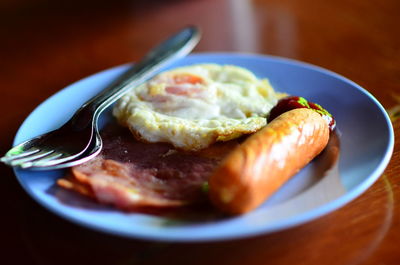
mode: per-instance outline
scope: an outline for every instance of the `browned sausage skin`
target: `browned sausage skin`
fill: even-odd
[[[229,214],[242,214],[252,210],[261,204],[290,178],[306,165],[325,148],[329,139],[329,129],[327,124],[320,114],[312,110],[304,108],[298,108],[284,113],[276,118],[261,130],[250,137],[226,158],[212,175],[209,180],[209,195],[212,202],[222,211]]]

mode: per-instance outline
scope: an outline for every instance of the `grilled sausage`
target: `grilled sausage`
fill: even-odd
[[[258,132],[247,139],[237,148],[223,160],[221,164],[211,176],[209,180],[209,195],[213,204],[222,211],[229,214],[242,214],[252,210],[260,205],[289,179],[305,166],[325,148],[329,139],[329,129],[327,124],[320,114],[312,110],[304,108],[299,108],[283,113]]]

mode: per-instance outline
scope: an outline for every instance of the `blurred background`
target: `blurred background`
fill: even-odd
[[[382,78],[387,89],[397,88],[400,74],[396,62],[400,61],[399,40],[393,36],[400,34],[398,23],[399,1],[391,0],[349,1],[345,0],[329,1],[301,0],[123,0],[116,1],[92,0],[50,1],[44,0],[0,0],[0,45],[1,67],[0,77],[3,84],[17,89],[25,84],[38,85],[38,99],[31,98],[33,107],[55,91],[80,78],[106,68],[138,59],[154,44],[187,24],[197,24],[203,29],[203,38],[195,51],[200,52],[219,51],[260,53],[293,58],[322,66],[342,74],[363,85],[369,90],[382,89]],[[366,74],[364,69],[358,65],[368,64],[373,76]],[[382,95],[384,104],[391,102],[390,96]],[[11,118],[10,122],[21,122]]]

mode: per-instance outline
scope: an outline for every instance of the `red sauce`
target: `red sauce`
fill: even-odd
[[[330,130],[333,131],[336,125],[336,122],[332,115],[318,104],[311,102],[307,101],[305,98],[296,96],[289,96],[278,101],[277,105],[270,111],[268,118],[268,123],[283,113],[293,109],[300,108],[308,108],[314,110],[322,116],[327,122]]]

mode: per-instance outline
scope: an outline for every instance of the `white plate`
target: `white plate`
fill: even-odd
[[[341,147],[339,161],[333,168],[324,174],[317,173],[319,161],[315,161],[305,168],[259,208],[246,215],[209,221],[196,220],[188,222],[142,213],[127,213],[97,204],[77,194],[65,191],[55,186],[56,179],[62,176],[64,171],[35,172],[23,170],[15,170],[16,176],[29,195],[49,210],[80,225],[101,231],[127,237],[171,241],[208,241],[247,237],[284,229],[307,222],[339,208],[358,196],[374,183],[383,172],[391,157],[394,141],[393,130],[386,112],[375,98],[355,83],[339,75],[315,66],[283,58],[253,55],[225,54],[197,54],[186,57],[167,68],[198,63],[206,63],[233,64],[247,68],[261,78],[269,78],[275,89],[289,94],[303,96],[322,105],[331,112],[337,121]],[[120,66],[88,77],[67,87],[51,97],[35,109],[24,122],[18,132],[14,142],[15,144],[58,127],[65,122],[82,103],[102,89],[124,70],[128,66]],[[109,121],[111,115],[107,113],[101,117],[103,123]]]

